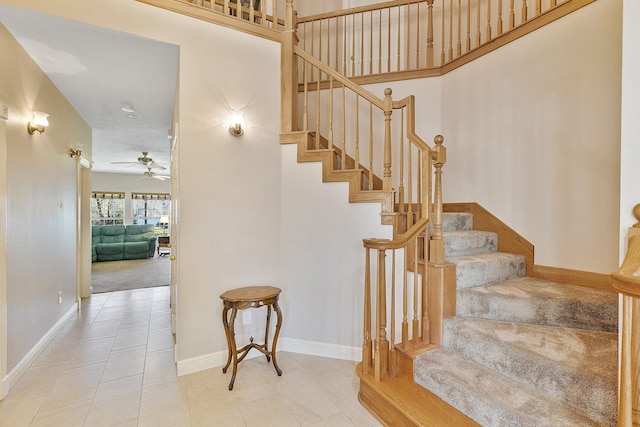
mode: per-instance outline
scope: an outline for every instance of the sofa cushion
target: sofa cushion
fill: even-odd
[[[99,226],[95,225],[91,227],[92,235],[92,245],[94,245],[98,243],[101,243],[101,226]]]
[[[154,225],[150,224],[137,224],[126,226],[124,242],[147,242],[150,237],[154,236]]]
[[[120,243],[124,242],[125,232],[125,225],[108,225],[101,227],[101,243]]]
[[[97,261],[108,261],[123,260],[123,247],[124,243],[100,243],[95,246],[97,255]]]
[[[128,242],[124,243],[123,256],[125,260],[130,259],[141,259],[148,258],[149,246],[148,242],[144,241],[140,242]]]

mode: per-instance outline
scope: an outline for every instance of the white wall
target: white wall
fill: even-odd
[[[91,129],[3,26],[0,24],[0,50],[4,59],[0,62],[0,102],[9,107],[9,118],[6,124],[6,154],[0,170],[6,180],[6,221],[0,231],[6,239],[6,278],[6,307],[7,323],[0,326],[7,329],[7,354],[0,354],[7,372],[0,372],[3,381],[40,340],[75,305],[76,285],[76,162],[68,156],[68,148],[81,140],[90,151],[91,145]],[[50,125],[43,134],[28,135],[25,124],[31,119],[31,109],[50,113]],[[62,303],[58,304],[58,292],[62,292]]]
[[[517,41],[444,76],[442,105],[443,131],[447,140],[448,162],[444,169],[444,197],[446,202],[477,201],[532,242],[536,250],[536,264],[609,274],[617,267],[618,255],[620,177],[620,128],[621,0],[596,2]]]
[[[640,14],[640,3],[636,0],[623,0],[623,35],[622,46],[623,50],[622,73],[622,131],[620,184],[621,188],[620,209],[620,263],[626,255],[627,229],[637,222],[632,213],[633,207],[640,202],[640,168],[637,163],[640,158],[640,98],[640,55],[637,47],[640,42],[640,27],[637,22],[637,18]]]
[[[130,200],[131,192],[166,193],[170,193],[171,180],[160,180],[147,177],[143,175],[144,169],[137,173],[111,173],[91,172],[91,191],[98,192],[125,192],[126,200]],[[130,203],[125,203],[125,213],[124,224],[133,224],[133,220]]]

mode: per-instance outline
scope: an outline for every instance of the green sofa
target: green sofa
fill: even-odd
[[[155,255],[157,237],[154,232],[155,226],[151,224],[138,224],[134,225],[116,225],[92,226],[92,262],[101,261],[110,261],[151,258]]]

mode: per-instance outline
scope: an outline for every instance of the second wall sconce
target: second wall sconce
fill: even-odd
[[[48,125],[48,118],[49,114],[42,112],[36,111],[32,111],[33,117],[31,121],[27,125],[27,129],[29,134],[33,134],[36,132],[43,133]]]
[[[243,123],[243,118],[241,114],[236,113],[230,122],[229,131],[230,134],[236,137],[238,137],[244,134]]]

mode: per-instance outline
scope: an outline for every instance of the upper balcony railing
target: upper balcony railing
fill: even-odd
[[[363,7],[298,18],[298,32],[301,47],[337,71],[350,78],[387,75],[391,73],[406,73],[396,78],[410,78],[441,74],[455,68],[596,0],[395,0]]]

